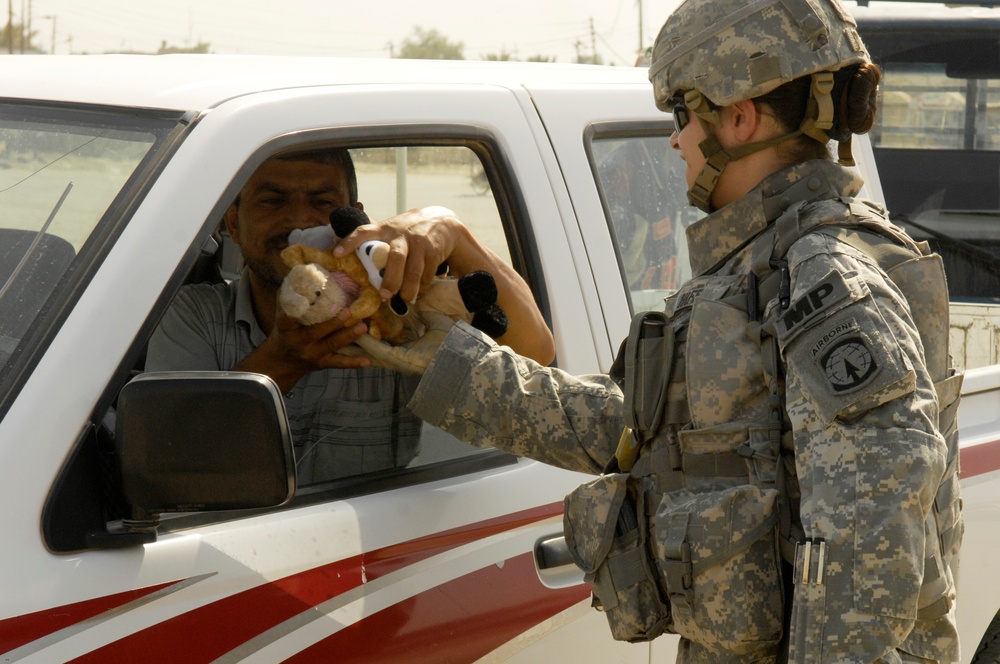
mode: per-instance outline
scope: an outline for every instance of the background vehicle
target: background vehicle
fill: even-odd
[[[851,9],[870,53],[884,71],[879,123],[870,135],[885,198],[892,217],[918,239],[929,241],[945,260],[951,298],[952,349],[957,361],[968,368],[962,414],[963,467],[966,480],[963,489],[968,519],[980,519],[982,489],[971,476],[979,457],[995,446],[996,404],[992,395],[1000,383],[995,368],[1000,359],[1000,338],[997,325],[1000,311],[1000,71],[1000,8],[990,0],[964,6],[876,1]],[[959,602],[963,633],[986,634],[976,661],[1000,662],[1000,616],[995,605],[967,613]],[[966,539],[960,594],[967,597],[969,569],[985,569],[992,561],[981,553],[1000,544],[996,536],[974,526]],[[966,658],[975,646],[967,637],[963,643]]]
[[[868,6],[853,8],[863,39],[884,71],[879,121],[870,135],[888,208],[897,222],[905,226],[916,238],[929,240],[945,259],[952,301],[964,303],[952,309],[961,332],[954,335],[955,354],[970,368],[996,364],[1000,340],[993,331],[1000,301],[1000,240],[995,229],[1000,218],[1000,10],[987,1],[974,6],[947,6],[935,4],[875,1]]]
[[[558,366],[575,373],[607,371],[634,310],[655,307],[687,277],[683,229],[697,217],[685,204],[681,164],[667,143],[672,119],[654,108],[644,69],[550,65],[179,56],[10,58],[0,105],[0,358],[0,524],[0,661],[313,661],[336,656],[336,661],[671,661],[674,638],[637,646],[614,643],[574,568],[536,561],[536,543],[561,535],[562,496],[585,478],[498,452],[469,447],[425,426],[419,456],[405,469],[296,486],[277,396],[267,383],[236,375],[136,376],[149,335],[181,284],[231,276],[240,264],[218,221],[253,168],[273,154],[322,145],[347,146],[355,157],[365,209],[376,219],[422,204],[447,204],[525,276],[556,336]],[[998,606],[986,558],[998,528],[1000,448],[995,406],[981,410],[962,410],[964,478],[971,564],[963,565],[961,616],[965,644],[978,641]],[[882,197],[867,142],[855,147],[872,198]],[[490,190],[480,196],[469,173],[479,164]],[[244,444],[261,427],[271,427],[267,445]],[[997,401],[1000,389],[987,387],[977,397]]]

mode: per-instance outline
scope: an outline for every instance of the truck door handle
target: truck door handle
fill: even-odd
[[[564,536],[559,533],[545,536],[536,541],[534,548],[534,559],[536,572],[542,584],[548,588],[559,589],[584,584],[584,572],[574,563]]]

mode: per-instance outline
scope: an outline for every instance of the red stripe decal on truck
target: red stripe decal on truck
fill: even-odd
[[[140,599],[157,591],[180,582],[175,581],[79,602],[32,613],[0,621],[0,653],[5,653],[50,634],[118,608],[130,602]]]
[[[451,549],[561,514],[562,503],[555,503],[387,547],[279,579],[213,602],[125,637],[71,661],[81,663],[107,663],[141,661],[147,664],[162,662],[208,662],[222,656],[260,634],[328,600],[374,579]],[[395,639],[402,626],[397,624],[400,615],[409,615],[408,638],[436,643],[470,637],[450,634],[461,625],[468,630],[468,616],[483,611],[486,624],[470,631],[482,645],[505,642],[528,628],[589,596],[586,585],[558,591],[543,588],[535,575],[530,553],[505,561],[504,566],[492,565],[418,594],[358,623],[369,646],[372,635]],[[305,652],[328,652],[329,643],[341,648],[346,637],[335,634]],[[492,598],[483,602],[488,608],[481,608],[477,598]],[[463,652],[472,646],[463,642]]]
[[[543,587],[537,577],[530,553],[506,561],[502,568],[492,565],[405,600],[345,628],[285,661],[289,664],[336,662],[340,664],[412,664],[420,662],[474,662],[531,628],[591,596],[589,587],[582,586],[556,591]]]
[[[965,479],[1000,469],[1000,440],[960,448],[960,478]]]

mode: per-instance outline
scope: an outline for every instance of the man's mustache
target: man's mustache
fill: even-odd
[[[288,235],[281,235],[279,236],[273,236],[267,239],[264,246],[267,250],[280,251],[284,249],[288,246]]]

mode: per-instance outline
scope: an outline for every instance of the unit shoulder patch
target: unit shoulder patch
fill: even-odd
[[[791,330],[791,336],[783,347],[788,375],[788,390],[802,391],[827,423],[837,418],[852,419],[875,407],[911,392],[915,387],[915,374],[905,353],[901,352],[891,328],[882,317],[870,294],[813,320],[808,328]]]
[[[861,387],[875,375],[879,368],[879,363],[867,346],[862,336],[851,336],[838,342],[822,357],[821,365],[834,392],[844,392]]]

